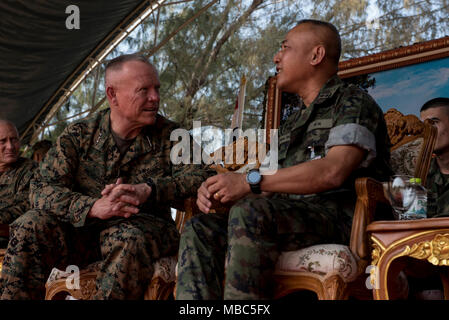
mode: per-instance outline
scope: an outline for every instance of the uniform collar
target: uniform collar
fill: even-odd
[[[110,112],[109,108],[101,117],[98,133],[95,139],[95,145],[98,150],[102,150],[106,152],[108,146],[115,146],[115,142],[111,131]],[[151,138],[153,130],[151,130],[153,126],[145,126],[141,131],[135,139],[133,143],[129,148],[124,158],[128,158],[128,154],[132,158],[134,154],[140,154],[150,152],[154,148],[154,144]],[[159,120],[159,114],[158,116],[157,120]]]
[[[335,75],[328,79],[328,80],[320,90],[318,95],[311,104],[315,105],[320,104],[324,102],[329,98],[333,96],[343,84],[343,82],[336,73]]]
[[[99,128],[98,132],[95,138],[95,147],[99,150],[106,150],[105,146],[110,145],[114,145],[115,143],[112,136],[110,129],[110,109],[106,109],[108,110],[104,112],[99,114],[100,117]]]
[[[308,107],[305,106],[303,101],[301,98],[301,103],[300,110],[296,113],[294,121],[295,125],[294,128],[300,127],[304,125],[308,120],[315,109],[319,107],[319,105],[324,103],[336,93],[343,84],[342,80],[337,76],[339,75],[335,75],[328,79],[328,80],[323,86],[320,90],[317,96],[313,101]]]

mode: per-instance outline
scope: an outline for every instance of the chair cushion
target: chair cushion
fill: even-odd
[[[51,271],[46,283],[49,284],[55,281],[60,279],[64,279],[71,275],[70,274],[70,273],[63,271],[57,268],[53,268]]]
[[[47,280],[47,284],[60,279],[65,279],[71,275],[73,275],[73,273],[61,270],[57,268],[53,268]],[[81,270],[80,271],[80,275],[82,278],[83,274],[84,274],[92,272],[96,272],[99,268],[100,264],[100,261],[98,261],[88,265],[88,266]]]
[[[399,147],[391,152],[391,158],[390,160],[392,168],[395,174],[402,175],[409,175],[414,176],[417,161],[422,144],[424,140],[423,138],[417,138]]]
[[[324,244],[320,245],[316,245],[294,251],[287,251],[282,253],[278,260],[275,270],[276,275],[286,273],[290,274],[298,272],[309,272],[318,275],[324,279],[332,275],[337,274],[346,282],[354,280],[357,276],[357,261],[351,252],[348,246],[336,244]]]

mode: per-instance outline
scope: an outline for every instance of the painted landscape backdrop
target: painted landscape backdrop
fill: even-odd
[[[390,108],[394,107],[404,114],[416,114],[419,118],[419,111],[422,105],[427,101],[433,98],[440,97],[449,97],[449,57],[412,65],[390,70],[370,74],[370,78],[375,79],[375,83],[373,87],[369,87],[368,91],[378,103],[384,112]]]

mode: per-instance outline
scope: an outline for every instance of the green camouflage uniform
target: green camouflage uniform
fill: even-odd
[[[300,110],[289,117],[280,129],[279,138],[279,167],[288,167],[325,156],[332,146],[343,145],[356,145],[366,150],[366,156],[360,167],[354,171],[341,188],[319,194],[305,195],[277,194],[270,198],[252,196],[239,201],[231,208],[229,215],[211,214],[197,216],[188,221],[181,236],[178,265],[177,299],[253,299],[272,298],[273,290],[272,272],[281,251],[295,250],[320,243],[348,243],[356,197],[354,187],[354,179],[361,176],[371,176],[383,181],[392,173],[389,164],[389,148],[390,144],[382,111],[371,97],[354,85],[346,85],[335,75],[324,86],[317,97],[309,107],[301,106]],[[223,287],[223,276],[225,272],[225,279]]]
[[[110,113],[109,108],[88,119],[68,126],[58,139],[56,144],[48,153],[31,185],[31,201],[34,208],[12,223],[10,240],[3,265],[2,277],[4,284],[2,299],[42,299],[45,293],[44,284],[53,266],[65,271],[66,265],[76,265],[81,269],[91,262],[101,260],[99,275],[96,282],[97,292],[93,299],[141,299],[153,273],[153,263],[160,257],[177,254],[179,236],[170,212],[170,206],[177,207],[176,201],[195,195],[198,188],[207,175],[198,165],[173,165],[170,160],[170,151],[174,143],[170,141],[170,133],[177,125],[159,115],[155,125],[144,127],[122,158],[110,130]],[[140,212],[127,219],[119,217],[103,220],[86,217],[89,211],[107,184],[113,184],[120,176],[127,184],[140,184],[152,179],[156,187],[156,191],[147,202],[140,206]]]
[[[37,166],[36,162],[30,159],[24,158],[19,158],[18,161],[13,164],[11,169],[0,174],[0,223],[9,224],[30,209],[29,190],[30,181],[33,176],[34,171]]]
[[[449,216],[449,175],[441,174],[436,158],[432,159],[428,175],[427,176],[426,185],[428,193],[428,207],[427,214],[428,218],[435,217]]]

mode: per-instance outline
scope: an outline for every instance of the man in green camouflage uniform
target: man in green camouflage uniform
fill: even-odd
[[[110,109],[103,110],[92,117],[68,126],[61,135],[40,166],[40,170],[31,184],[31,197],[33,208],[11,225],[11,237],[4,261],[2,275],[4,282],[3,299],[43,299],[45,291],[45,282],[52,268],[56,267],[64,270],[69,265],[76,265],[81,269],[91,262],[100,260],[99,273],[96,282],[97,290],[94,299],[141,299],[153,273],[153,263],[161,257],[177,254],[179,236],[170,213],[170,206],[176,207],[178,202],[193,194],[208,175],[195,165],[173,165],[170,159],[170,151],[174,142],[170,142],[170,134],[176,124],[158,115],[160,83],[155,68],[143,57],[136,55],[124,55],[114,59],[106,66],[105,85]]]
[[[427,218],[449,216],[449,98],[439,97],[430,100],[423,104],[420,110],[421,120],[432,119],[438,131],[437,137],[429,170],[426,181],[427,195]],[[407,262],[409,264],[405,270],[407,277],[409,289],[409,297],[420,300],[440,300],[444,299],[443,289],[438,266],[434,266],[426,262],[413,259]]]
[[[426,182],[426,186],[428,190],[428,217],[449,216],[449,98],[443,97],[428,100],[421,108],[421,120],[429,119],[433,120],[438,130],[437,138],[434,150],[434,157],[432,160]]]
[[[187,222],[181,237],[178,264],[177,299],[261,299],[273,297],[274,282],[272,276],[280,251],[293,250],[321,243],[348,243],[355,201],[354,179],[361,176],[371,176],[383,181],[391,172],[389,165],[389,141],[382,111],[370,96],[355,86],[343,84],[336,74],[340,51],[340,38],[334,26],[323,22],[306,20],[301,22],[288,33],[274,59],[277,67],[277,85],[282,91],[298,93],[302,101],[301,109],[289,117],[280,129],[278,157],[280,167],[275,174],[263,176],[260,182],[249,185],[251,178],[243,174],[231,173],[217,175],[206,180],[199,189],[197,204],[205,214],[193,218]],[[211,197],[224,203],[238,201],[231,209],[228,216],[220,214],[208,214],[212,206]],[[270,198],[266,195],[244,197],[252,192],[275,193]]]
[[[19,156],[20,148],[20,142],[18,132],[15,126],[11,122],[4,120],[0,120],[0,223],[5,224],[10,224],[21,215],[30,209],[29,192],[29,185],[35,169],[37,165],[33,160],[25,158]],[[6,241],[5,245],[0,247],[5,247],[8,239],[2,239],[2,243]]]

